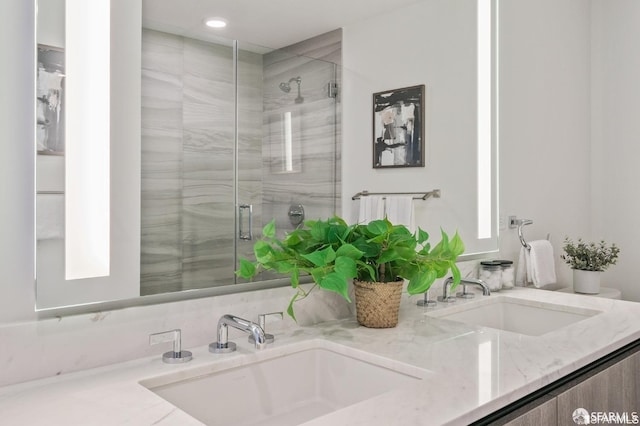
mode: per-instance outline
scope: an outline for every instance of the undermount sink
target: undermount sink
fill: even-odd
[[[486,297],[478,300],[446,308],[441,310],[428,313],[428,316],[506,331],[532,336],[539,336],[562,328],[586,319],[601,313],[600,311],[589,309],[528,300],[499,295]]]
[[[214,372],[205,373],[200,367],[191,377],[185,377],[185,372],[142,381],[141,384],[171,403],[207,425],[296,425],[387,392],[417,383],[430,372],[405,365],[401,372],[384,365],[387,360],[337,345],[339,352],[327,347],[298,346],[284,354],[277,350],[274,355],[268,355],[269,349],[260,352],[261,360],[244,365],[224,368]]]

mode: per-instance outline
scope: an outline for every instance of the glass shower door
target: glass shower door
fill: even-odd
[[[275,219],[278,235],[293,231],[306,218],[326,218],[335,214],[337,207],[337,181],[336,98],[329,95],[329,85],[336,82],[336,65],[330,62],[294,55],[281,50],[267,50],[239,42],[237,67],[238,93],[237,198],[236,269],[240,258],[253,258],[253,244],[261,235],[262,226]],[[274,274],[265,273],[253,280],[272,279]]]
[[[241,258],[252,258],[254,244],[265,224],[275,218],[279,234],[295,229],[304,216],[311,218],[329,217],[336,212],[336,99],[328,96],[328,84],[335,81],[336,64],[226,40],[206,41],[145,29],[143,37],[142,88],[142,213],[141,236],[141,295],[225,286],[239,282],[234,273]],[[274,278],[268,274],[264,274],[255,280]]]

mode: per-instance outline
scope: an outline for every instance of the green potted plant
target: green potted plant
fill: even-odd
[[[425,293],[437,278],[442,278],[451,270],[456,286],[460,279],[460,272],[455,263],[458,256],[464,252],[464,245],[457,232],[452,239],[442,230],[442,240],[432,248],[429,242],[429,234],[420,228],[414,235],[404,225],[394,225],[386,219],[373,221],[367,224],[349,225],[338,216],[326,220],[306,221],[303,228],[294,230],[283,238],[277,238],[273,220],[263,228],[263,237],[254,244],[255,262],[242,259],[237,274],[246,279],[250,279],[262,270],[270,270],[290,276],[292,286],[296,291],[289,304],[287,312],[295,320],[293,306],[296,301],[305,298],[317,287],[338,293],[349,302],[348,283],[353,279],[356,290],[356,306],[358,322],[365,326],[377,328],[394,327],[397,323],[400,296],[404,279],[409,281],[407,290],[411,294]],[[307,292],[299,285],[301,273],[310,275],[315,284]]]
[[[575,243],[566,236],[563,247],[564,253],[561,257],[573,270],[573,279],[574,291],[578,293],[593,294],[598,294],[600,290],[601,273],[606,270],[609,266],[616,264],[620,250],[615,244],[608,245],[605,241],[585,243],[581,238]]]

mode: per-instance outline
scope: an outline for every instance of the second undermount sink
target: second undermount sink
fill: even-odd
[[[297,346],[283,354],[267,350],[259,352],[260,360],[243,365],[231,367],[212,365],[213,372],[201,369],[185,377],[185,373],[146,380],[140,383],[171,403],[207,425],[296,425],[393,390],[416,384],[430,372],[405,365],[395,367],[386,360],[339,345],[334,348],[324,342],[322,344]]]
[[[471,302],[428,313],[429,316],[454,321],[532,336],[539,336],[563,328],[601,313],[596,310],[522,299],[500,295],[487,297]]]

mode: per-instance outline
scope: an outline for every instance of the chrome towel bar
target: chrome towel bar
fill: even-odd
[[[441,189],[435,189],[427,192],[370,192],[366,190],[359,192],[352,196],[352,200],[356,200],[366,196],[375,195],[414,195],[413,199],[420,200],[425,200],[429,198],[441,198]]]

